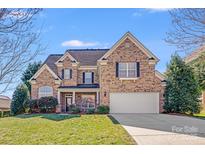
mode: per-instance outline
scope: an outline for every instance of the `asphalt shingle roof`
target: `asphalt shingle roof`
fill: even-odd
[[[60,59],[63,55],[64,54],[51,54],[51,56],[50,54],[46,60],[45,60],[44,64],[47,64],[50,69],[55,73],[58,74],[57,71],[57,66],[55,64],[56,60],[57,62],[59,58]]]
[[[58,88],[99,88],[99,84],[79,84],[76,86],[61,86]]]
[[[73,49],[65,51],[71,54],[71,56],[72,56],[79,62],[81,66],[93,66],[97,65],[97,60],[101,58],[109,49]],[[45,60],[44,64],[47,64],[57,75],[57,65],[56,67],[55,62],[59,60],[63,55],[64,54],[50,54],[46,60]]]
[[[80,61],[80,65],[92,66],[97,65],[97,60],[101,58],[108,50],[109,49],[78,49],[76,50],[68,50],[67,52],[71,54],[79,63]]]

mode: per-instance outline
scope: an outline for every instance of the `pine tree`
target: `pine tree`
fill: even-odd
[[[26,83],[26,85],[28,88],[30,95],[31,93],[31,86],[29,81],[27,80],[31,79],[32,76],[37,72],[41,65],[41,62],[35,62],[33,63],[29,63],[28,67],[27,68],[23,73],[21,79],[22,80],[25,85]]]
[[[205,89],[205,52],[202,52],[199,57],[189,63],[188,63],[194,70],[195,75],[201,89],[203,92]]]
[[[13,115],[20,114],[24,112],[24,104],[26,100],[27,102],[29,94],[28,93],[28,89],[26,85],[24,84],[21,85],[17,86],[16,90],[14,92],[12,97],[11,108],[11,114]]]
[[[170,63],[167,67],[167,73],[166,71],[167,79],[167,85],[165,91],[165,101],[164,108],[166,112],[185,113],[191,113],[191,114],[200,112],[200,106],[199,99],[200,93],[199,86],[194,75],[193,71],[191,67],[185,64],[185,63],[181,58],[181,57],[176,54],[171,57],[171,59]]]

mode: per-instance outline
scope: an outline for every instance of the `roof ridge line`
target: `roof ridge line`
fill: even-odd
[[[60,56],[65,54],[49,54],[49,56]]]
[[[85,49],[67,49],[66,52],[73,51],[94,51],[105,50],[109,50],[109,48],[101,49],[103,48],[89,48]]]

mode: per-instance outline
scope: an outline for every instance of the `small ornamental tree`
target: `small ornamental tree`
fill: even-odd
[[[41,112],[54,112],[56,107],[58,103],[58,102],[57,98],[50,96],[48,97],[41,97],[39,100],[39,107]]]
[[[167,79],[167,83],[165,91],[165,101],[164,108],[166,112],[185,113],[191,113],[191,114],[200,112],[200,104],[199,102],[200,90],[197,82],[192,69],[190,66],[186,65],[184,61],[177,55],[172,55],[170,63],[167,67],[167,73],[166,71]]]
[[[12,97],[11,108],[11,114],[13,115],[20,114],[24,112],[24,105],[26,101],[28,101],[29,96],[28,91],[28,89],[26,85],[24,84],[17,86],[16,90],[14,92]]]

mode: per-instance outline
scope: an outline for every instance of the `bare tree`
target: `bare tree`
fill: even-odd
[[[42,49],[41,45],[39,44],[39,40],[40,32],[37,31],[34,26],[34,22],[35,18],[42,9],[10,9],[2,8],[0,11],[0,93],[6,92],[16,80],[24,69],[26,65],[38,55]]]
[[[172,9],[174,10],[170,10],[169,12],[171,16],[173,26],[173,30],[167,33],[167,38],[164,40],[167,42],[177,47],[178,51],[184,51],[187,53],[194,50],[199,47],[205,44],[205,9]]]

